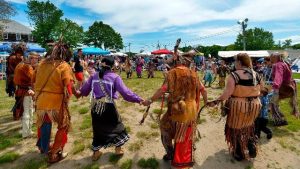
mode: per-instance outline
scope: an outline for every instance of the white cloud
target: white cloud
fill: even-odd
[[[197,37],[202,37],[204,38],[218,35],[224,37],[232,36],[236,36],[240,30],[241,29],[239,25],[235,25],[237,26],[223,27],[204,27],[196,28],[184,29],[177,31],[179,32],[191,35]]]
[[[29,0],[8,0],[8,2],[18,3],[23,4],[24,4]]]
[[[296,44],[300,43],[300,35],[292,35],[294,36],[289,36],[285,38],[279,39],[277,41],[281,40],[279,41],[283,42],[288,39],[291,39],[292,40],[292,44]]]
[[[114,26],[116,30],[125,35],[146,32],[151,32],[167,30],[171,27],[178,26],[192,26],[206,21],[221,20],[236,20],[247,17],[252,21],[289,20],[300,19],[299,11],[300,7],[299,0],[243,0],[239,1],[233,0],[212,0],[208,1],[204,0],[145,0],[127,0],[125,1],[115,0],[52,0],[53,3],[59,6],[64,2],[68,5],[86,9],[97,14],[105,22]],[[21,3],[26,3],[26,0],[10,0],[10,2]]]
[[[212,0],[208,6],[207,1],[201,0],[142,0],[144,1],[136,0],[128,0],[124,1],[112,0],[109,1],[105,0],[66,0],[67,4],[86,9],[93,12],[104,16],[104,21],[112,25],[123,34],[131,34],[143,32],[153,32],[165,29],[174,26],[191,26],[191,25],[207,21],[216,20],[237,20],[241,18],[250,18],[248,19],[258,21],[281,20],[291,20],[300,18],[299,12],[300,4],[297,0],[286,0],[283,2],[280,0],[244,0],[239,2],[227,0],[223,1],[216,0]],[[227,7],[221,10],[218,10],[218,4]]]

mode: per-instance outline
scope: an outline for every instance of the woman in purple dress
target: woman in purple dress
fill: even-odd
[[[120,146],[124,145],[129,139],[129,135],[127,133],[123,123],[114,103],[114,99],[118,99],[118,91],[126,101],[136,103],[140,103],[144,100],[129,89],[125,85],[122,80],[121,77],[112,71],[111,70],[114,64],[114,60],[111,56],[107,58],[104,58],[101,62],[101,67],[100,71],[89,78],[81,88],[80,91],[76,91],[75,94],[77,97],[84,96],[88,96],[91,91],[93,97],[91,113],[93,130],[93,135],[92,150],[94,151],[92,159],[95,161],[99,159],[102,154],[100,150],[102,148],[106,148],[111,146],[115,146],[115,153],[118,155],[123,155],[124,153]]]

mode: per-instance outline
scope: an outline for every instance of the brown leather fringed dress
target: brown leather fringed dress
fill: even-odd
[[[193,157],[193,146],[195,133],[196,129],[196,125],[197,113],[199,108],[200,86],[200,82],[198,77],[196,73],[188,68],[183,66],[177,66],[176,68],[172,69],[169,73],[167,77],[167,82],[169,95],[168,102],[168,109],[161,120],[160,126],[162,135],[162,142],[168,154],[173,157],[172,161],[172,165],[176,167],[192,167],[194,162]],[[172,140],[174,140],[174,147],[172,144]]]
[[[232,95],[227,101],[229,108],[229,112],[227,118],[225,129],[225,138],[229,146],[229,150],[234,156],[237,155],[242,156],[240,157],[248,159],[250,153],[255,153],[256,156],[256,146],[252,151],[250,150],[249,146],[255,146],[255,142],[254,123],[255,120],[259,114],[261,107],[261,103],[259,98],[260,92],[260,78],[257,73],[253,71],[251,72],[253,79],[247,79],[249,80],[240,79],[239,75],[235,72],[231,73],[235,81],[235,89]],[[249,148],[249,152],[247,151]]]

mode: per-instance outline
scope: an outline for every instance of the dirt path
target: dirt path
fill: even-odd
[[[159,163],[159,168],[164,169],[170,168],[170,165],[160,160],[164,153],[160,140],[159,129],[149,116],[143,126],[138,125],[138,121],[142,118],[144,107],[132,104],[119,100],[117,104],[125,125],[130,133],[131,137],[130,141],[124,146],[126,154],[120,160],[113,164],[113,148],[109,148],[103,151],[104,154],[99,161],[93,163],[90,157],[92,153],[90,149],[91,137],[91,126],[84,127],[84,123],[88,122],[89,113],[79,109],[87,109],[89,106],[88,98],[83,100],[75,101],[71,103],[73,130],[69,135],[69,139],[65,149],[70,154],[67,158],[59,163],[47,166],[44,157],[40,155],[35,146],[36,138],[32,138],[20,141],[13,146],[0,151],[0,156],[8,152],[17,152],[20,156],[15,162],[0,164],[0,169],[15,168],[42,168],[61,169],[88,168],[99,167],[105,169],[113,169],[117,168],[128,159],[133,161],[132,169],[138,169],[137,161],[143,158],[155,157]],[[276,136],[268,142],[264,134],[259,142],[259,152],[258,156],[255,160],[240,162],[233,160],[228,151],[224,136],[224,120],[216,123],[217,119],[209,115],[205,109],[201,117],[202,122],[198,127],[201,133],[202,139],[196,143],[197,150],[195,152],[195,157],[196,163],[194,169],[246,169],[255,168],[260,169],[264,168],[285,169],[297,169],[300,165],[299,143],[300,137],[300,133],[290,133],[291,135]],[[4,133],[10,131],[14,131],[18,132],[20,128],[20,122],[12,122],[11,116],[7,115],[1,116],[0,132]],[[217,96],[222,90],[208,88],[210,99]],[[142,92],[145,97],[154,91],[152,90],[145,92],[138,88],[134,88],[137,93]],[[155,112],[159,111],[160,104],[155,102],[150,111]],[[283,142],[296,146],[295,152],[284,146]]]

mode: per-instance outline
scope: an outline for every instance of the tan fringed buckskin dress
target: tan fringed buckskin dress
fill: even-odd
[[[244,72],[251,74],[253,78],[251,79],[241,79],[235,71],[231,73],[235,81],[235,88],[233,93],[227,101],[229,108],[225,129],[225,138],[229,146],[229,150],[235,157],[237,156],[243,159],[256,156],[256,143],[254,129],[255,128],[254,123],[255,120],[259,114],[261,107],[261,103],[259,98],[260,92],[260,78],[258,74],[252,70],[249,69]]]

